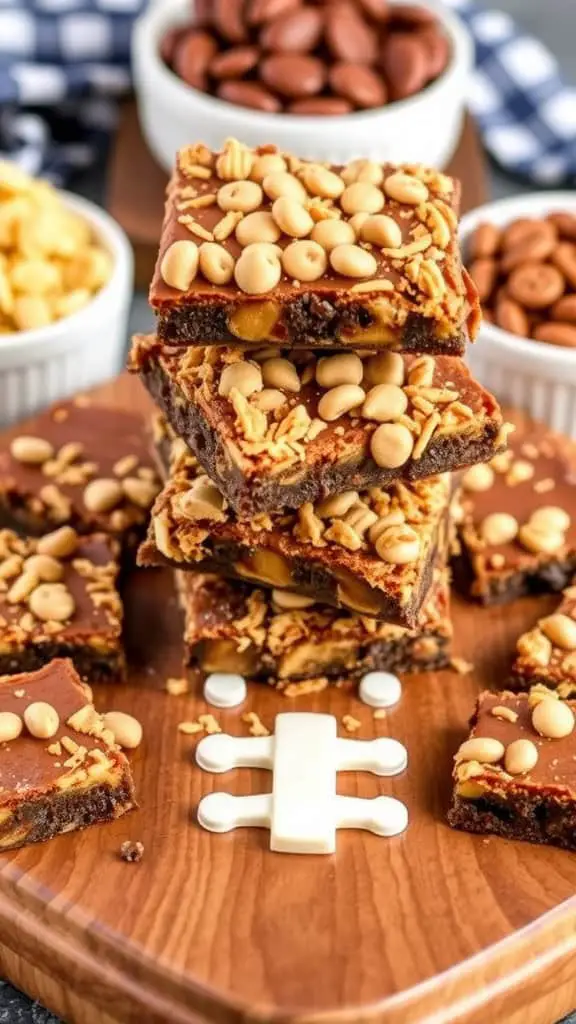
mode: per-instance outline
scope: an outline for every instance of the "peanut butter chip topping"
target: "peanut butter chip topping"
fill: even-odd
[[[239,290],[252,297],[273,292],[283,276],[298,283],[313,282],[332,273],[351,279],[360,278],[359,289],[382,294],[396,290],[404,302],[404,319],[410,309],[457,320],[458,290],[446,304],[445,264],[454,247],[455,217],[447,203],[455,187],[449,178],[413,164],[394,168],[368,161],[360,172],[357,160],[338,170],[299,160],[287,154],[254,151],[234,139],[227,139],[221,154],[213,154],[200,144],[183,148],[178,155],[178,176],[171,195],[179,223],[189,236],[172,241],[162,254],[159,267],[162,280],[175,291],[188,292],[198,276],[217,286],[226,286],[233,278]],[[464,282],[460,282],[461,306],[465,298]],[[202,164],[193,154],[202,153]]]

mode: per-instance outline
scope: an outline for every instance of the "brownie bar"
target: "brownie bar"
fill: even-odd
[[[470,739],[462,745],[456,756],[454,793],[448,820],[453,827],[476,833],[490,833],[509,838],[543,843],[576,850],[576,734],[573,730],[576,703],[559,700],[556,693],[534,686],[529,694],[481,693],[471,725]]]
[[[23,538],[8,529],[0,530],[0,674],[34,671],[56,657],[70,657],[81,676],[89,682],[122,680],[125,673],[125,662],[121,636],[123,611],[116,585],[119,570],[117,542],[103,533],[79,537],[71,527],[66,526],[41,538]]]
[[[376,487],[364,492],[345,492],[315,506],[308,502],[298,511],[240,519],[232,511],[215,485],[204,475],[187,446],[179,438],[173,443],[169,476],[154,505],[148,536],[139,549],[138,562],[142,565],[169,564],[182,569],[217,573],[273,588],[285,588],[330,604],[411,628],[417,625],[419,612],[429,590],[437,549],[445,550],[451,483],[447,474],[408,485],[396,481],[386,492]]]
[[[231,138],[220,154],[212,153],[201,143],[180,149],[168,191],[159,254],[150,292],[150,302],[157,316],[157,333],[162,340],[179,345],[278,342],[287,347],[371,346],[456,355],[464,352],[467,330],[473,340],[479,325],[479,306],[476,288],[462,266],[458,242],[459,184],[449,177],[419,165],[394,166],[362,160],[329,169],[277,151],[272,145],[252,150]]]
[[[71,401],[62,402],[3,433],[0,449],[0,523],[28,534],[39,536],[65,524],[71,525],[80,534],[106,532],[119,540],[124,551],[133,550],[144,534],[149,516],[149,509],[159,488],[159,481],[150,456],[145,427],[140,416],[93,404],[88,397],[81,396]]]
[[[454,564],[454,579],[461,590],[486,605],[508,602],[526,594],[563,590],[571,582],[576,570],[576,525],[571,514],[574,501],[576,450],[573,442],[518,414],[510,416],[516,426],[507,452],[497,455],[486,465],[473,466],[462,477],[462,497],[458,529],[460,550]]]
[[[576,586],[572,585],[564,590],[562,600],[555,613],[541,618],[533,628],[520,636],[517,643],[516,654],[509,685],[513,689],[525,690],[536,684],[541,684],[557,691],[561,698],[576,696]]]
[[[264,681],[290,696],[299,689],[290,684],[311,681],[340,682],[357,679],[367,671],[379,669],[403,673],[438,670],[449,665],[452,630],[449,613],[449,583],[447,570],[436,569],[431,589],[420,614],[417,629],[410,630],[337,610],[279,590],[267,591],[229,581],[219,576],[177,572],[180,599],[185,615],[185,640],[188,666],[204,672],[238,672],[251,679]]]
[[[102,717],[94,709],[88,687],[81,682],[70,661],[58,658],[37,671],[0,679],[0,849],[5,850],[44,840],[97,823],[114,820],[136,806],[133,782],[128,761],[117,746]]]
[[[239,516],[248,516],[317,501],[343,490],[389,485],[394,479],[415,480],[486,460],[504,447],[500,444],[502,419],[497,402],[471,378],[462,361],[449,357],[416,357],[390,353],[359,356],[352,352],[316,359],[315,354],[267,349],[249,352],[230,348],[167,349],[154,337],[136,337],[132,343],[131,368],[139,373],[176,433],[183,438]]]

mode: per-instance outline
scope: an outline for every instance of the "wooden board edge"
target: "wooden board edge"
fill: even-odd
[[[154,984],[161,972],[149,974],[150,965],[120,956],[112,935],[100,934],[98,948],[94,948],[94,935],[84,942],[85,932],[79,929],[76,935],[63,934],[55,921],[47,921],[25,902],[30,893],[19,892],[16,885],[11,896],[0,892],[0,966],[11,981],[65,1018],[72,1002],[79,1000],[102,1015],[102,1024],[164,1024],[230,1023],[259,1024],[263,1021],[298,1024],[349,1024],[363,1021],[382,1024],[421,1024],[425,1020],[434,1020],[434,1024],[448,1024],[456,1020],[470,1024],[485,1024],[487,1011],[502,1024],[523,1017],[524,1023],[551,1024],[576,1004],[576,896],[534,922],[482,952],[419,985],[376,1004],[363,1007],[355,1006],[316,1014],[275,1012],[263,1005],[248,1007],[225,1003],[200,986],[180,985],[176,979],[166,987],[166,977],[162,974],[163,993]],[[547,1011],[535,1017],[531,1012],[540,1000]]]

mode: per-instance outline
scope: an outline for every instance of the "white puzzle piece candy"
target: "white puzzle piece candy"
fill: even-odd
[[[374,708],[388,708],[398,703],[401,697],[401,684],[399,678],[391,673],[383,671],[375,671],[365,674],[360,681],[358,694],[361,701]]]
[[[273,772],[273,793],[249,796],[236,796],[219,792],[203,797],[198,809],[198,820],[203,827],[214,832],[226,832],[240,826],[257,826],[270,828],[270,847],[273,851],[295,853],[334,853],[336,844],[336,828],[361,828],[382,836],[395,836],[407,828],[408,816],[404,804],[394,798],[382,796],[373,799],[339,796],[336,792],[336,772],[346,770],[368,771],[379,776],[392,776],[404,771],[408,756],[403,745],[394,739],[382,738],[367,741],[338,738],[335,716],[310,713],[283,713],[276,716],[275,736],[262,737],[235,737],[225,734],[215,734],[204,738],[197,747],[196,760],[203,770],[219,773],[238,767],[263,767]]]
[[[205,679],[203,690],[204,699],[214,707],[226,709],[238,706],[246,699],[247,691],[246,681],[241,675],[230,673],[212,673]]]

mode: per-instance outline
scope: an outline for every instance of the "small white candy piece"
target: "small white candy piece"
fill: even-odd
[[[359,685],[359,699],[373,708],[388,708],[398,703],[401,697],[402,690],[400,681],[396,675],[383,671],[374,671],[363,676]]]
[[[225,709],[236,707],[245,701],[247,694],[247,686],[243,677],[237,674],[229,673],[213,673],[206,678],[203,691],[205,700],[214,707]]]

